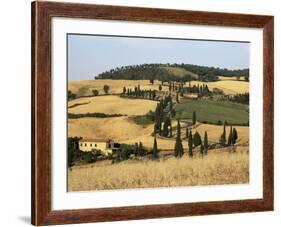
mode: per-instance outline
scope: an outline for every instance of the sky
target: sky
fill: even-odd
[[[68,78],[70,81],[75,80],[85,80],[94,79],[98,74],[110,69],[122,66],[149,63],[179,63],[192,64],[232,69],[240,69],[249,68],[249,43],[199,40],[188,40],[170,39],[148,38],[124,37],[84,35],[72,35],[68,34]]]

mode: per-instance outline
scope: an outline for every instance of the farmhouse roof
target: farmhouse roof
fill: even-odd
[[[96,138],[84,138],[79,141],[80,142],[107,142],[111,139],[106,139]]]

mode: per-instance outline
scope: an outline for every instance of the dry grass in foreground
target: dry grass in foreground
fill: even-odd
[[[163,187],[174,186],[214,185],[225,184],[241,184],[249,182],[249,159],[247,151],[234,153],[222,152],[215,152],[209,154],[203,158],[197,157],[190,159],[186,154],[180,160],[173,157],[166,160],[154,161],[125,161],[118,164],[96,165],[96,164],[80,167],[73,167],[68,170],[68,191],[79,191],[102,190],[116,189],[139,188]]]

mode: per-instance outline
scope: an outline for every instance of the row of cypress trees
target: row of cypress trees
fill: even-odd
[[[197,131],[196,131],[193,136],[192,131],[187,128],[186,129],[186,138],[188,141],[188,153],[189,157],[193,158],[193,148],[200,146],[200,153],[202,156],[207,155],[208,151],[209,144],[208,143],[208,137],[207,130],[206,132],[205,130],[203,142],[200,135]],[[238,138],[238,134],[236,129],[231,127],[230,125],[230,130],[227,143],[226,142],[226,125],[224,124],[223,128],[223,132],[220,138],[220,142],[221,144],[230,146],[235,144]],[[182,144],[181,133],[181,129],[180,122],[181,121],[177,120],[177,133],[175,145],[174,150],[174,155],[177,159],[182,157],[184,153],[184,149]],[[156,137],[156,133],[154,136],[154,141],[152,153],[153,155],[153,159],[157,159],[159,157],[158,154],[157,142]]]
[[[126,88],[124,85],[122,95],[125,96],[139,98],[144,98],[152,100],[155,100],[156,98],[156,90],[148,89],[150,90],[145,90],[141,89],[140,85],[136,86],[135,85],[134,89],[130,88]]]
[[[237,128],[232,128],[232,124],[230,127],[229,135],[227,141],[226,138],[226,124],[224,121],[223,129],[223,133],[221,135],[219,139],[219,143],[224,146],[226,145],[230,146],[235,144],[238,138],[238,133],[236,129]]]
[[[205,130],[204,139],[203,143],[200,134],[196,131],[194,135],[192,135],[192,131],[187,128],[186,131],[186,138],[188,141],[188,153],[189,157],[193,157],[193,148],[199,146],[200,144],[200,152],[202,156],[205,154],[207,154],[208,148],[208,135],[206,131]],[[180,122],[178,119],[177,124],[177,134],[175,146],[174,151],[174,156],[178,158],[181,158],[183,155],[184,151],[181,138],[181,129]]]

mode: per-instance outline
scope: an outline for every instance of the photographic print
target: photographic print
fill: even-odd
[[[186,186],[237,184],[249,184],[249,42],[241,42],[163,38],[67,34],[67,64],[68,98],[67,102],[68,172],[68,191],[81,191]]]
[[[31,110],[32,128],[31,133],[32,225],[48,225],[67,224],[205,215],[248,212],[272,211],[274,207],[274,123],[274,17],[269,15],[238,14],[181,10],[34,1],[32,5],[32,59]]]

